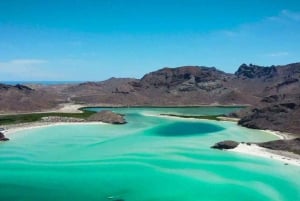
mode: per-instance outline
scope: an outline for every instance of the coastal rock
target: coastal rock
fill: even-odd
[[[296,134],[300,132],[300,94],[296,95],[290,95],[287,94],[279,96],[272,96],[263,98],[262,103],[255,107],[245,109],[244,111],[237,114],[241,118],[238,124],[248,128],[261,129],[265,129],[274,130],[293,133]]]
[[[294,138],[296,139],[286,140],[278,140],[265,142],[261,143],[257,143],[258,146],[274,150],[280,150],[285,151],[292,152],[296,154],[300,154],[300,138]]]
[[[239,144],[238,142],[229,140],[225,140],[227,141],[222,141],[217,143],[210,148],[217,149],[221,149],[219,150],[227,149],[231,149],[236,148]]]
[[[123,124],[127,123],[122,115],[111,112],[113,111],[106,110],[104,110],[90,116],[87,120],[88,121],[100,121],[105,123],[116,124]]]
[[[0,141],[8,141],[9,139],[5,137],[5,136],[1,131],[0,134]]]

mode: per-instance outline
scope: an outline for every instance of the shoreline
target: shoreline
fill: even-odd
[[[294,154],[289,152],[276,150],[267,149],[254,144],[249,145],[240,143],[237,147],[228,151],[239,153],[267,158],[279,161],[284,162],[284,164],[290,164],[300,166],[300,155]],[[6,129],[5,136],[9,137],[13,134],[19,131],[27,130],[46,127],[64,125],[92,125],[107,124],[102,122],[42,122],[37,122],[25,123],[19,124],[3,125],[2,127]],[[279,139],[285,140],[295,138],[296,136],[295,134],[269,130],[256,129],[262,131],[275,136]],[[62,108],[59,109],[62,111],[71,111],[75,112],[76,110],[78,113],[80,108],[85,107],[84,105],[78,105],[70,104],[72,105],[67,104]],[[183,117],[166,116],[151,114],[143,114],[146,116],[153,116],[172,119],[181,118]],[[191,118],[189,120],[201,120],[203,119]],[[231,121],[228,119],[220,119],[220,121]]]
[[[221,107],[227,108],[238,107],[245,108],[243,107],[247,107],[251,106],[246,104],[242,105],[243,104],[237,105],[230,105],[212,104],[192,105],[121,105],[115,104],[117,105],[103,104],[84,104],[66,103],[62,103],[64,104],[60,104],[56,107],[55,108],[38,111],[32,112],[0,112],[0,116],[11,115],[31,114],[40,113],[81,113],[83,112],[79,109],[92,108],[98,107],[101,108],[179,108],[183,107],[187,108],[208,107],[218,107],[223,108]]]
[[[285,140],[293,139],[298,137],[296,134],[284,132],[278,131],[268,130],[264,130],[262,129],[260,130],[271,134],[276,136],[280,139]]]
[[[254,144],[247,145],[246,143],[240,143],[236,148],[225,151],[240,153],[246,155],[256,156],[273,160],[279,161],[284,163],[284,165],[289,165],[289,164],[293,165],[300,166],[300,155],[289,152],[284,151],[267,149]],[[36,122],[32,123],[17,124],[11,125],[5,127],[6,131],[4,136],[9,137],[17,132],[21,131],[34,129],[54,126],[69,125],[109,125],[102,122]],[[280,139],[287,139],[285,134],[277,131],[265,130],[260,130],[265,132],[276,136]],[[179,118],[177,117],[167,117],[170,118]],[[155,116],[157,115],[152,115]]]
[[[232,152],[240,153],[244,154],[266,158],[273,160],[276,160],[284,163],[284,165],[293,165],[300,166],[300,155],[295,154],[290,152],[284,151],[267,149],[262,147],[257,146],[259,145],[253,144],[249,145],[240,143],[236,148],[227,151]]]
[[[82,113],[81,108],[85,108],[87,106],[79,104],[74,104],[68,103],[66,104],[61,104],[57,106],[58,107],[52,109],[39,111],[33,112],[10,112],[4,113],[0,112],[0,116],[13,115],[33,114],[51,113]]]
[[[5,136],[9,137],[11,135],[17,132],[25,130],[29,130],[39,128],[49,127],[53,126],[70,125],[105,125],[108,123],[100,122],[34,122],[32,123],[16,124],[5,126],[3,127],[6,129],[5,134]]]
[[[245,143],[239,143],[239,144],[236,148],[227,150],[227,151],[232,152],[240,153],[246,155],[259,156],[257,157],[267,158],[273,160],[280,161],[287,165],[291,164],[292,165],[300,166],[300,155],[295,154],[290,152],[278,150],[273,150],[264,148],[259,146],[255,144],[248,145]],[[285,140],[292,139],[297,137],[295,134],[278,131],[269,130],[261,129],[254,129],[256,130],[264,132],[275,136],[279,139],[281,140]],[[175,116],[157,115],[147,115],[149,116],[153,116],[167,118],[172,119],[180,118],[184,118],[182,117]],[[191,120],[208,120],[210,119],[206,119],[188,118]],[[237,122],[228,119],[223,119],[219,121],[224,121]],[[209,120],[212,121],[217,121],[215,120]]]
[[[275,131],[266,129],[253,129],[251,130],[255,130],[262,131],[275,136],[279,138],[278,139],[284,140],[293,139],[297,137],[297,135],[292,133],[283,132],[279,131]],[[180,119],[197,120],[204,120],[213,121],[217,121],[217,120],[202,118],[204,119],[194,118],[195,117],[188,118],[177,116],[168,115],[164,115],[158,114],[159,115],[153,114],[149,114],[143,113],[143,115],[147,116],[151,116],[164,118],[173,119]],[[237,118],[217,117],[221,122],[233,122],[233,123],[238,121],[239,119]],[[252,128],[249,128],[241,126],[242,127],[245,128],[250,129]],[[240,125],[237,124],[237,126],[240,126]]]

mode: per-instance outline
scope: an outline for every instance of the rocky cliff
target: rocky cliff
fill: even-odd
[[[282,95],[273,95],[262,99],[261,103],[256,106],[249,108],[239,112],[238,116],[242,119],[237,123],[248,128],[262,129],[266,129],[280,131],[288,132],[298,134],[300,135],[300,94],[286,94]]]
[[[283,66],[278,66],[264,67],[253,65],[242,65],[235,74],[240,79],[244,82],[240,87],[243,87],[245,91],[252,93],[254,92],[256,96],[260,97],[260,101],[251,107],[230,115],[241,118],[239,124],[246,127],[260,129],[267,129],[294,133],[300,135],[300,62]]]

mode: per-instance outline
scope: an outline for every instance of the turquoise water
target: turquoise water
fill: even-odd
[[[282,162],[230,152],[221,151],[210,149],[210,146],[219,141],[229,139],[240,141],[262,141],[276,139],[275,136],[259,131],[239,127],[231,122],[218,122],[214,121],[159,117],[154,115],[162,113],[195,114],[217,114],[231,111],[235,108],[138,108],[130,109],[118,108],[114,111],[126,114],[126,118],[129,123],[125,125],[61,125],[22,131],[11,135],[11,141],[0,144],[0,201],[51,201],[55,200],[64,201],[103,201],[107,200],[144,201],[259,201],[293,201],[300,200],[300,167],[290,165],[286,166]]]

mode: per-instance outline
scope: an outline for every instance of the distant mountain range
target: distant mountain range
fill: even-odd
[[[164,68],[157,71],[146,74],[141,79],[121,78],[111,78],[105,81],[99,82],[88,82],[77,84],[72,84],[52,85],[48,86],[42,85],[13,85],[0,84],[0,110],[2,113],[9,112],[19,112],[40,111],[56,107],[58,104],[70,102],[90,105],[135,106],[174,106],[197,105],[251,105],[252,107],[246,111],[231,115],[242,118],[240,124],[254,128],[272,128],[274,129],[300,133],[299,120],[290,120],[290,114],[292,119],[300,119],[299,109],[300,105],[300,63],[287,64],[289,65],[264,67],[262,66],[242,64],[234,74],[225,73],[213,67],[193,66],[186,66],[175,68]],[[273,120],[270,116],[280,114],[280,119]],[[287,118],[289,118],[289,124],[279,125]]]

